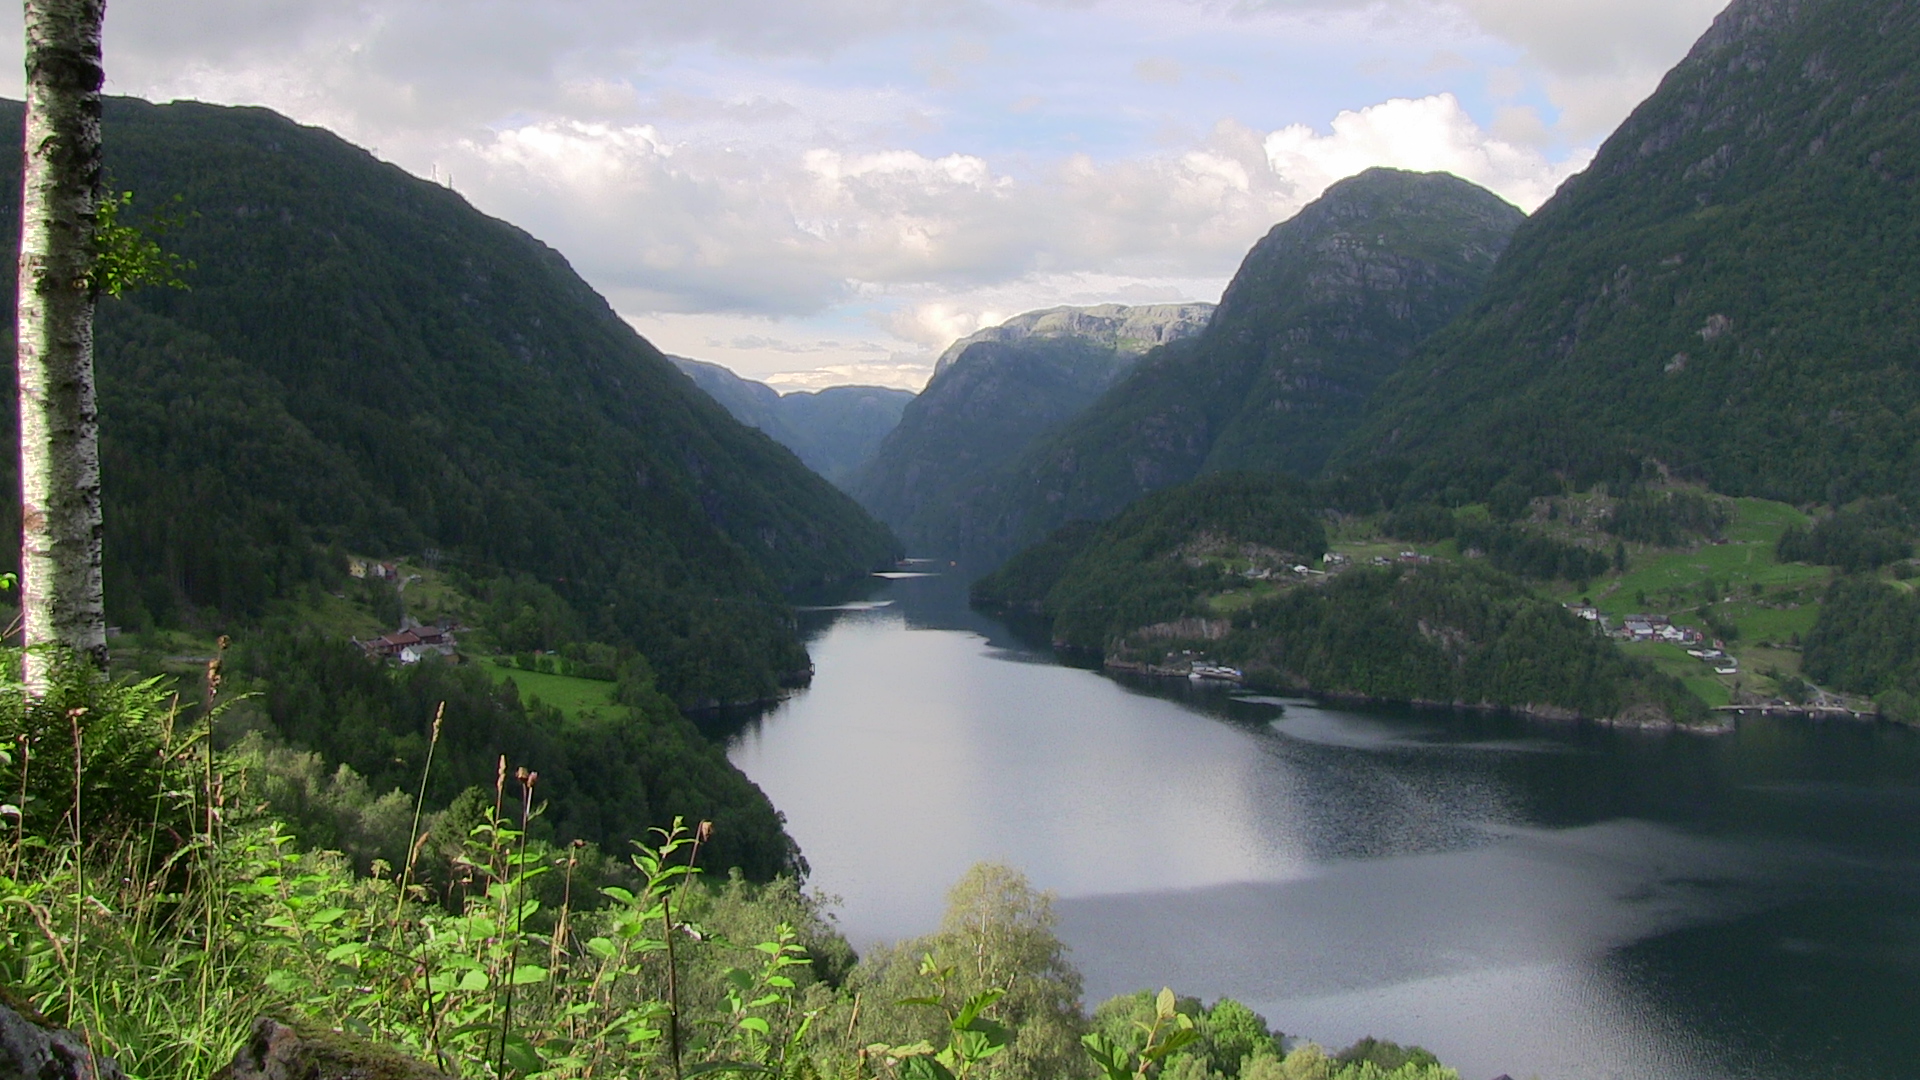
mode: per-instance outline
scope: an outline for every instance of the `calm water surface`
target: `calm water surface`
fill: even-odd
[[[840,924],[857,945],[923,933],[937,925],[945,889],[976,860],[1004,860],[1058,894],[1062,930],[1092,1000],[1167,983],[1186,993],[1241,998],[1286,1032],[1341,1046],[1368,1033],[1427,1045],[1468,1078],[1723,1080],[1818,1077],[1912,1080],[1920,1068],[1920,737],[1893,727],[1746,721],[1735,736],[1649,735],[1491,719],[1327,708],[1156,683],[1127,684],[1068,666],[964,605],[964,582],[930,577],[880,583],[869,608],[817,613],[814,686],[737,735],[732,756],[786,814],[820,889],[840,897]]]

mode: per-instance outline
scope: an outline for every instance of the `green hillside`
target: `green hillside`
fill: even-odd
[[[853,574],[890,555],[888,533],[779,444],[736,423],[627,326],[553,251],[516,228],[476,212],[455,192],[413,178],[320,129],[302,127],[263,109],[109,100],[104,133],[112,185],[137,192],[135,211],[172,206],[183,216],[165,242],[194,263],[190,291],[146,290],[101,305],[98,346],[110,620],[122,626],[236,627],[336,570],[342,550],[383,556],[432,552],[476,582],[517,577],[546,585],[568,606],[574,636],[635,646],[652,659],[664,689],[683,703],[764,697],[808,666],[782,600],[783,589]],[[17,147],[7,148],[0,173],[17,177]],[[18,124],[21,106],[5,102],[0,117]],[[4,195],[7,229],[19,200]]]
[[[971,550],[997,560],[1073,518],[1108,518],[1138,496],[1212,470],[1256,468],[1312,477],[1353,424],[1373,387],[1403,364],[1413,348],[1471,302],[1523,214],[1483,189],[1451,176],[1373,169],[1332,186],[1320,199],[1271,231],[1248,255],[1203,335],[1156,351],[1061,431],[1033,445],[972,507]]]
[[[1536,494],[1563,482],[1629,481],[1668,470],[1726,493],[1837,505],[1865,495],[1920,496],[1920,178],[1920,87],[1912,73],[1920,47],[1920,11],[1894,0],[1738,0],[1600,150],[1594,162],[1521,227],[1477,303],[1383,387],[1364,427],[1336,459],[1337,467],[1368,475],[1385,491],[1471,502],[1505,478]]]
[[[1279,475],[1224,473],[1154,493],[1096,530],[1078,522],[1012,559],[973,588],[975,602],[1007,610],[1041,612],[1059,645],[1098,652],[1109,669],[1180,675],[1201,661],[1235,665],[1253,687],[1379,700],[1506,708],[1547,715],[1653,722],[1704,720],[1707,702],[1650,660],[1629,655],[1547,593],[1476,548],[1469,554],[1451,533],[1442,545],[1422,548],[1378,531],[1383,523],[1348,523],[1330,538],[1310,487]],[[1537,545],[1586,550],[1541,530],[1525,529]],[[1462,521],[1457,530],[1481,536]]]

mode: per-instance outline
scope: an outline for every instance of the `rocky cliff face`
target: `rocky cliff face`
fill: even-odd
[[[1478,303],[1383,388],[1369,420],[1336,461],[1342,469],[1399,477],[1390,485],[1413,494],[1469,499],[1503,481],[1534,489],[1679,470],[1727,492],[1815,502],[1892,493],[1920,499],[1920,442],[1912,419],[1920,410],[1920,97],[1920,7],[1906,0],[1737,0],[1573,180],[1520,230]]]
[[[850,490],[915,550],[954,555],[968,525],[960,515],[992,482],[994,475],[1033,441],[1073,418],[1153,347],[1198,335],[1215,309],[1210,303],[1132,307],[1111,304],[1088,308],[1057,308],[1025,314],[957,342],[943,354],[925,391],[903,412],[899,426],[885,439]]]
[[[1249,253],[1204,334],[1154,351],[1071,423],[1031,448],[968,508],[965,547],[993,562],[1070,519],[1107,519],[1140,495],[1210,472],[1237,469],[1313,476],[1357,420],[1372,390],[1473,299],[1523,214],[1491,193],[1450,175],[1375,169],[1336,184],[1292,219],[1277,226]]]
[[[1071,338],[1112,349],[1119,356],[1137,358],[1153,348],[1200,333],[1210,320],[1217,306],[1206,303],[1131,306],[1111,304],[1088,307],[1060,307],[1021,314],[997,326],[985,328],[959,340],[946,349],[936,363],[935,379],[973,345],[980,342],[1017,343],[1036,338]]]

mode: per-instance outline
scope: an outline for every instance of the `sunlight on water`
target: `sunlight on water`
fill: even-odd
[[[907,630],[898,613],[878,612],[841,620],[812,649],[819,672],[812,687],[741,738],[732,756],[786,814],[819,884],[844,898],[841,921],[858,943],[920,933],[937,923],[945,888],[976,860],[995,859],[1019,864],[1041,885],[1067,895],[1135,891],[1174,881],[1192,885],[1292,877],[1305,872],[1309,847],[1289,825],[1290,778],[1266,768],[1253,736],[1151,698],[1129,693],[1094,673],[1037,664],[993,663],[991,646],[974,634]]]

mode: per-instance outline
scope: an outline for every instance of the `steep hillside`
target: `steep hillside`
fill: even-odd
[[[166,243],[197,264],[189,291],[149,289],[101,305],[98,334],[110,617],[128,628],[185,621],[222,628],[258,615],[345,551],[384,555],[427,551],[476,575],[519,575],[549,584],[570,602],[590,637],[636,645],[652,658],[665,688],[683,701],[761,695],[807,663],[780,597],[784,588],[854,573],[889,555],[886,531],[777,443],[738,424],[637,335],[551,250],[512,226],[477,213],[455,192],[413,178],[322,130],[302,127],[266,110],[109,100],[104,131],[113,186],[138,192],[134,215],[178,197],[183,218]],[[0,229],[16,228],[17,197],[0,193]],[[0,174],[18,177],[18,147],[7,147]],[[19,123],[21,105],[4,103],[0,122]]]
[[[1392,490],[1467,502],[1503,479],[1538,494],[1562,481],[1630,480],[1666,469],[1729,493],[1838,504],[1865,495],[1920,492],[1920,130],[1920,8],[1900,0],[1737,0],[1601,149],[1590,169],[1572,180],[1520,230],[1477,304],[1382,389],[1370,419],[1336,464],[1371,474]]]
[[[792,450],[810,468],[843,489],[898,422],[906,405],[916,396],[910,391],[872,386],[842,386],[783,395],[764,383],[745,379],[721,365],[669,355],[672,362],[743,424],[756,428]]]
[[[998,558],[1071,518],[1106,518],[1142,494],[1217,469],[1258,469],[1312,476],[1355,422],[1370,391],[1402,364],[1419,343],[1470,303],[1522,215],[1495,195],[1452,176],[1373,169],[1337,184],[1292,219],[1277,226],[1250,252],[1203,335],[1156,351],[1063,430],[1030,448],[972,509],[969,549]]]
[[[1034,440],[1075,416],[1153,347],[1197,334],[1208,324],[1212,304],[1059,308],[1029,313],[956,342],[942,356],[926,389],[903,413],[899,426],[885,439],[849,489],[917,551],[960,554],[970,530],[964,514],[999,470]]]

